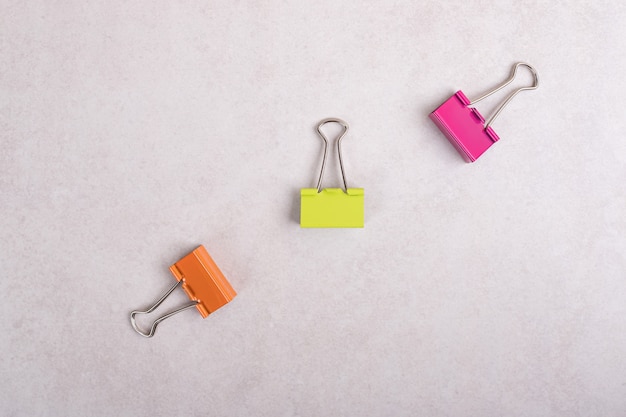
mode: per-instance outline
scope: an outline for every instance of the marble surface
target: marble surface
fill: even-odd
[[[626,416],[626,76],[626,7],[623,2],[471,1],[361,1],[141,2],[2,1],[0,7],[0,412],[2,416],[604,416]],[[532,63],[540,74],[540,88],[517,96],[493,125],[502,139],[474,164],[465,164],[427,115],[459,88],[471,98],[504,80],[517,60]],[[315,187],[323,146],[313,127],[325,117],[342,117],[352,125],[343,146],[348,185],[365,189],[365,229],[304,229],[299,228],[299,188]],[[174,282],[167,266],[203,243],[239,294],[232,302],[204,320],[192,310],[163,322],[153,339],[140,338],[129,325],[129,311],[147,306]],[[334,157],[324,182],[327,188],[341,183]],[[488,115],[502,94],[477,106]],[[169,299],[166,308],[186,300],[182,292]],[[530,82],[523,70],[513,87]]]

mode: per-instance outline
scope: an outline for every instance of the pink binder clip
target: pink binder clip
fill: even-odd
[[[500,138],[490,126],[496,118],[508,103],[520,92],[526,90],[532,90],[538,88],[538,77],[536,71],[530,64],[519,62],[514,65],[511,76],[503,83],[474,100],[470,101],[461,90],[457,92],[434,111],[429,116],[447,138],[467,162],[473,162]],[[500,90],[512,82],[519,66],[526,66],[532,73],[534,81],[532,86],[519,88],[511,93],[497,109],[487,122],[473,105]]]

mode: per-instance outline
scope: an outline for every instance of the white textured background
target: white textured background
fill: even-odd
[[[0,6],[0,410],[2,416],[586,416],[626,416],[626,39],[624,2],[472,1],[247,1],[166,2],[162,1],[3,1]],[[471,98],[506,78],[514,61],[533,63],[540,75],[540,89],[518,95],[493,125],[502,139],[474,164],[466,164],[426,116],[459,87]],[[352,126],[343,144],[349,185],[366,189],[366,225],[363,230],[299,229],[299,188],[315,186],[323,146],[313,127],[324,117],[344,117]],[[166,267],[203,243],[240,295],[205,321],[193,310],[162,323],[153,339],[144,339],[131,330],[129,310],[147,306],[174,281]],[[324,185],[340,185],[333,159]],[[477,106],[487,114],[502,95]],[[182,292],[166,304],[170,307],[186,299]],[[531,79],[522,67],[517,86]]]

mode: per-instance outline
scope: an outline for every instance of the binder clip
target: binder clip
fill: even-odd
[[[301,215],[300,224],[302,228],[364,228],[364,188],[348,188],[342,160],[341,147],[341,141],[348,131],[349,126],[345,121],[335,118],[329,118],[321,121],[317,127],[317,132],[324,142],[324,149],[323,160],[319,177],[317,188],[301,188]],[[327,158],[328,140],[320,128],[330,122],[341,124],[343,131],[337,139],[337,148],[344,188],[322,188],[322,182]]]
[[[469,100],[462,91],[458,91],[430,114],[430,118],[437,126],[467,162],[473,162],[477,159],[491,146],[500,139],[491,126],[496,118],[508,103],[520,92],[526,90],[532,90],[538,88],[538,77],[536,71],[530,64],[519,62],[514,65],[511,76],[503,83],[474,100]],[[487,122],[473,105],[500,90],[512,82],[520,65],[530,68],[534,81],[532,86],[519,88],[511,93],[496,110]]]
[[[132,326],[137,333],[148,338],[153,336],[159,323],[168,318],[182,311],[195,307],[204,318],[229,302],[235,297],[236,293],[203,246],[199,247],[172,265],[169,269],[177,281],[171,288],[148,309],[144,311],[136,310],[131,312],[130,319]],[[136,314],[148,314],[157,309],[172,292],[180,286],[192,301],[156,319],[148,332],[138,328],[135,318]]]

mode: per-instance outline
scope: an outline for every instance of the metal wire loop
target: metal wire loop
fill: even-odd
[[[348,123],[341,119],[335,118],[327,118],[320,122],[317,127],[317,132],[324,142],[324,149],[323,160],[317,187],[318,193],[322,192],[322,182],[326,164],[328,144],[328,139],[322,131],[321,129],[325,124],[333,122],[341,125],[344,129],[337,140],[337,147],[340,166],[343,181],[344,189],[346,193],[348,188],[343,163],[341,149],[341,141],[346,134],[349,128]]]
[[[135,331],[141,335],[148,338],[153,336],[159,323],[168,318],[182,311],[196,306],[200,301],[193,301],[190,303],[172,311],[160,317],[154,321],[149,331],[147,332],[139,328],[136,322],[135,316],[138,314],[149,314],[161,305],[164,301],[175,289],[183,284],[184,280],[183,278],[182,280],[178,281],[168,290],[165,293],[161,298],[156,301],[154,305],[147,310],[143,311],[137,310],[131,312],[130,317],[131,324]]]
[[[519,66],[525,66],[531,71],[533,78],[533,85],[528,87],[522,87],[512,92],[503,102],[485,124],[485,129],[489,127],[505,107],[519,92],[527,90],[532,90],[537,88],[539,84],[538,76],[536,70],[529,64],[522,62],[517,62],[514,66],[510,77],[501,84],[476,99],[472,100],[469,105],[471,106],[491,95],[497,92],[512,82],[516,76],[517,71]]]

